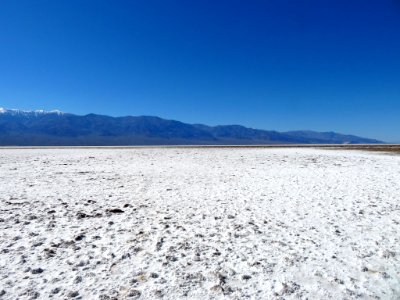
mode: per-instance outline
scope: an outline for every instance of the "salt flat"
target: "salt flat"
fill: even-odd
[[[60,299],[71,298],[94,299],[156,298],[173,299],[240,299],[244,298],[261,299],[400,299],[400,156],[356,151],[304,149],[214,149],[145,148],[135,149],[0,149],[0,299]]]

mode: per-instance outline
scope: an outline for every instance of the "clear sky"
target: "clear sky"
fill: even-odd
[[[290,0],[239,1],[231,0],[210,1],[92,0],[1,0],[0,5],[0,106],[8,108],[35,109],[57,109],[78,114],[95,113],[117,116],[126,115],[154,115],[191,123],[222,124],[237,124],[264,129],[286,130],[303,129],[348,133],[391,141],[400,142],[400,0]]]

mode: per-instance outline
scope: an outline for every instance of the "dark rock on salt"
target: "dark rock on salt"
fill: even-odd
[[[90,216],[82,212],[78,212],[77,214],[77,218],[80,219],[87,218]]]
[[[127,297],[132,298],[139,298],[141,296],[141,292],[137,290],[133,289],[132,290],[131,289],[127,295]]]
[[[220,250],[216,250],[213,254],[213,256],[220,256],[221,254],[222,253],[218,251]]]
[[[115,209],[107,209],[107,212],[110,213],[124,213],[124,211],[118,208],[113,208]]]
[[[219,279],[220,284],[225,284],[227,279],[228,278],[224,275],[220,273],[218,273],[217,275],[218,281]]]
[[[46,248],[47,249],[44,249],[45,254],[46,252],[47,257],[54,257],[56,254],[55,250]]]
[[[77,276],[74,280],[74,284],[78,284],[78,283],[82,282],[83,278],[81,276]]]
[[[164,296],[163,292],[161,290],[157,290],[154,292],[155,296],[160,298]]]
[[[85,261],[81,260],[76,266],[78,267],[82,267],[86,265],[87,263]]]
[[[29,300],[30,299],[38,299],[40,297],[40,293],[36,291],[29,291],[25,294],[28,296],[30,296]]]
[[[385,250],[381,253],[381,257],[385,258],[389,258],[397,256],[396,255],[396,253],[392,251],[386,250]]]
[[[344,283],[344,281],[342,279],[336,278],[335,277],[334,281],[339,284],[343,285]]]
[[[164,238],[162,238],[157,242],[156,246],[156,250],[159,251],[160,251],[164,242]]]
[[[79,292],[77,291],[72,291],[68,293],[67,296],[71,298],[74,298],[79,296]]]
[[[78,235],[76,238],[75,236],[75,241],[80,241],[85,238],[85,235],[83,234]]]
[[[44,272],[45,271],[41,268],[38,268],[34,269],[30,272],[33,274],[39,274]]]
[[[123,254],[121,258],[121,260],[123,260],[129,258],[130,260],[131,256],[130,253],[125,253],[127,254]]]
[[[179,259],[178,258],[174,256],[166,256],[166,258],[168,261],[175,262]]]
[[[357,295],[356,294],[355,292],[349,289],[346,289],[345,291],[348,295],[353,296]]]
[[[33,247],[38,247],[44,244],[42,243],[44,242],[39,242],[34,244],[33,243]]]

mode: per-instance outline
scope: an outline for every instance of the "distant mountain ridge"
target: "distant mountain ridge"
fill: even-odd
[[[283,144],[376,144],[383,142],[377,140],[329,132],[299,131],[282,132],[253,129],[238,125],[210,126],[199,124],[187,124],[182,122],[150,116],[139,116],[113,117],[102,115],[90,114],[82,116],[62,112],[57,110],[51,111],[38,110],[30,111],[0,108],[0,146],[113,146],[144,145],[228,145]]]
[[[11,109],[7,109],[0,107],[0,114],[16,115],[35,116],[47,114],[56,114],[60,115],[64,114],[64,113],[58,110],[47,111],[43,110],[29,110]]]

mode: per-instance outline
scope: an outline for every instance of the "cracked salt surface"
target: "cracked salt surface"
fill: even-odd
[[[123,299],[127,298],[202,299],[239,299],[247,297],[255,299],[400,299],[400,156],[351,151],[304,149],[154,149],[0,149],[0,299]]]

